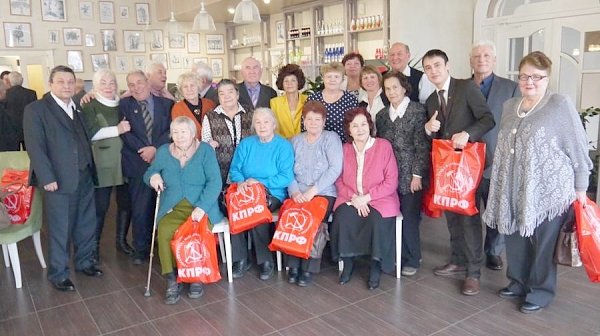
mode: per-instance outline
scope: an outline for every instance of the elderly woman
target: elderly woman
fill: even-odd
[[[385,95],[382,88],[383,86],[382,75],[374,66],[368,65],[362,68],[360,78],[361,76],[361,88],[358,99],[359,106],[365,107],[371,116],[372,120],[376,120],[377,113],[382,110],[385,106],[389,105],[389,101]]]
[[[365,63],[363,56],[361,54],[354,52],[346,54],[343,58],[342,61],[345,71],[345,75],[344,80],[342,84],[342,89],[347,91],[352,94],[357,98],[359,97],[359,92],[361,88],[361,70]]]
[[[186,116],[193,120],[196,125],[196,138],[201,140],[201,125],[205,114],[215,108],[216,104],[209,99],[201,98],[198,92],[199,90],[199,80],[197,74],[192,72],[187,72],[180,75],[178,79],[177,87],[184,99],[176,103],[171,110],[172,120],[180,116]]]
[[[183,285],[177,283],[174,259],[170,243],[176,229],[191,216],[193,220],[198,221],[206,214],[211,223],[219,222],[223,217],[216,202],[222,186],[215,151],[211,146],[196,139],[196,127],[194,121],[188,117],[180,116],[171,121],[170,132],[173,143],[163,145],[158,149],[154,160],[144,175],[144,181],[157,191],[162,191],[160,198],[160,203],[156,220],[158,221],[157,241],[162,274],[167,277],[167,286],[165,298],[165,304],[175,304],[180,298],[180,292]],[[192,283],[189,287],[188,297],[193,299],[198,298],[203,294],[203,288],[201,283]]]
[[[273,112],[268,108],[259,108],[254,111],[252,125],[256,134],[243,139],[236,149],[230,169],[230,181],[238,184],[238,190],[244,190],[247,186],[257,183],[262,183],[270,195],[268,202],[270,211],[278,209],[287,195],[287,188],[293,178],[294,155],[291,143],[275,133],[277,125]],[[249,230],[255,250],[257,264],[260,265],[260,280],[267,280],[273,275],[273,257],[267,246],[271,240],[272,223],[266,223]],[[247,263],[247,242],[243,233],[236,235],[240,238],[237,242],[238,246],[233,246]],[[241,277],[247,269],[241,268]]]
[[[398,183],[398,169],[392,146],[387,140],[373,137],[373,123],[369,114],[363,106],[348,111],[344,118],[344,127],[350,142],[343,145],[343,164],[342,173],[335,183],[338,195],[334,207],[334,220],[332,230],[332,250],[340,257],[345,265],[338,282],[342,285],[350,281],[353,270],[353,260],[356,256],[370,255],[371,262],[369,279],[367,285],[370,290],[378,288],[381,270],[390,271],[394,270],[395,254],[395,218],[399,213],[400,204],[397,191]]]
[[[276,117],[278,126],[276,131],[284,138],[289,139],[300,133],[302,109],[308,97],[299,91],[305,86],[305,77],[300,67],[295,64],[289,64],[280,69],[276,82],[278,89],[284,91],[284,95],[270,99],[270,106]]]
[[[309,101],[319,101],[327,108],[327,117],[325,125],[325,130],[336,132],[343,143],[345,138],[343,123],[345,112],[359,105],[355,96],[342,89],[341,85],[344,74],[344,66],[338,62],[334,62],[323,65],[320,70],[323,77],[324,85],[324,90],[313,93],[308,98]]]
[[[412,88],[406,76],[399,72],[393,71],[384,75],[384,83],[385,93],[391,104],[379,112],[376,118],[377,136],[387,140],[392,144],[398,167],[398,191],[400,199],[400,209],[403,216],[402,235],[402,275],[410,276],[415,275],[420,265],[421,254],[419,224],[420,226],[424,183],[428,182],[431,144],[425,132],[424,126],[427,120],[425,107],[421,104],[410,100],[410,96]]]
[[[325,197],[328,201],[328,207],[325,216],[325,221],[329,216],[336,198],[335,182],[341,172],[342,166],[342,145],[338,136],[333,132],[324,130],[327,111],[322,103],[315,101],[305,103],[302,113],[305,131],[291,139],[295,157],[294,172],[294,179],[288,187],[288,193],[295,201],[301,203],[310,201],[316,196]],[[302,287],[309,285],[312,279],[312,273],[319,273],[321,258],[315,259],[301,259],[287,254],[288,278],[289,283],[296,283]],[[325,222],[320,225],[327,225]]]
[[[559,231],[565,219],[567,211],[575,199],[585,202],[589,175],[592,165],[588,152],[588,145],[585,132],[573,103],[565,96],[547,91],[552,62],[543,52],[532,52],[523,58],[519,65],[519,87],[522,97],[513,98],[504,104],[497,146],[494,156],[488,205],[483,217],[486,224],[505,234],[506,251],[508,264],[507,273],[509,284],[498,292],[502,298],[523,298],[520,308],[521,313],[534,313],[549,305],[553,299],[556,291],[557,267],[552,258]]]
[[[93,86],[96,93],[95,98],[82,106],[84,122],[93,143],[93,154],[98,177],[98,184],[95,190],[96,221],[96,260],[99,260],[99,247],[106,214],[109,208],[112,190],[116,189],[117,212],[116,225],[116,248],[126,254],[130,254],[134,251],[127,243],[126,238],[130,223],[131,216],[130,209],[130,200],[127,186],[124,182],[121,165],[121,155],[122,141],[119,135],[130,131],[129,121],[123,120],[119,121],[118,112],[119,98],[116,78],[114,73],[107,69],[100,69],[93,75]]]

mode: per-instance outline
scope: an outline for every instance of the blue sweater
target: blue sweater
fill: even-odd
[[[160,203],[157,218],[159,220],[184,198],[196,207],[203,209],[207,213],[211,223],[216,223],[222,220],[223,216],[219,209],[217,200],[222,188],[222,182],[215,152],[211,146],[201,141],[199,147],[183,168],[181,166],[179,160],[172,156],[169,150],[169,144],[162,145],[157,151],[155,159],[144,175],[144,182],[149,185],[150,178],[155,174],[160,174],[164,182],[165,189],[161,194]]]
[[[291,144],[279,135],[275,135],[273,139],[267,143],[262,143],[257,135],[253,135],[243,139],[238,146],[235,151],[230,170],[230,181],[236,183],[242,182],[249,178],[254,178],[264,185],[273,196],[282,201],[287,197],[287,187],[293,181],[294,152]]]

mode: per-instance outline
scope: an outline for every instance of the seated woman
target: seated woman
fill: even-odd
[[[177,283],[173,261],[174,257],[171,248],[172,237],[177,228],[191,216],[194,220],[199,221],[206,213],[211,223],[216,223],[222,220],[223,216],[218,208],[217,199],[222,187],[221,177],[219,173],[219,168],[214,150],[210,145],[199,141],[195,138],[196,130],[194,121],[190,118],[181,116],[176,118],[171,122],[170,130],[173,143],[161,146],[157,151],[155,159],[144,175],[144,181],[157,191],[162,191],[160,198],[160,203],[156,220],[158,221],[157,240],[162,273],[167,279],[167,286],[165,300],[165,304],[175,304],[180,298],[180,292],[183,285]],[[203,293],[202,283],[194,283],[189,286],[188,298],[199,298]]]
[[[300,67],[295,64],[289,64],[280,69],[276,82],[278,89],[284,91],[284,95],[270,99],[270,106],[276,116],[278,128],[277,133],[288,140],[301,132],[301,121],[302,109],[308,97],[299,91],[305,86],[305,77]]]
[[[394,270],[395,254],[395,217],[400,214],[397,190],[398,182],[398,169],[392,146],[387,140],[372,137],[373,125],[370,115],[363,106],[348,111],[344,118],[344,128],[351,142],[343,144],[343,164],[342,173],[335,183],[338,196],[334,206],[334,221],[332,226],[331,245],[333,253],[337,253],[344,263],[344,268],[338,281],[342,285],[350,281],[353,270],[353,260],[355,256],[370,255],[371,260],[370,275],[367,285],[369,289],[378,288],[381,270],[390,271]]]
[[[270,212],[278,209],[287,195],[286,189],[293,179],[294,153],[291,144],[280,136],[275,134],[277,124],[273,112],[268,108],[257,108],[254,112],[252,123],[256,135],[252,135],[242,140],[235,151],[230,170],[230,179],[232,183],[238,183],[238,190],[243,190],[251,184],[261,183],[270,194],[268,202]],[[273,275],[273,258],[268,246],[272,238],[272,223],[266,223],[249,230],[254,244],[257,262],[260,266],[260,280],[267,280]],[[243,244],[239,246],[233,246],[242,254],[246,254],[243,258],[247,263],[247,242],[243,232],[238,234],[239,240],[232,241],[232,244]]]
[[[325,222],[330,214],[336,197],[335,182],[341,173],[342,165],[342,143],[335,132],[324,131],[324,127],[327,113],[325,106],[321,103],[316,101],[310,101],[305,104],[302,113],[304,120],[304,127],[306,131],[292,138],[291,142],[294,149],[295,158],[294,169],[294,179],[288,188],[288,192],[291,198],[300,203],[307,202],[317,196],[325,197],[328,201],[328,208],[324,218]],[[309,285],[312,279],[312,273],[319,273],[321,258],[315,259],[302,259],[287,254],[288,278],[289,283],[295,283],[303,287]]]
[[[172,120],[180,116],[186,116],[193,120],[196,125],[196,138],[201,139],[202,122],[205,114],[215,108],[215,103],[209,99],[201,98],[198,92],[199,90],[199,80],[197,74],[192,72],[188,72],[181,74],[178,78],[177,87],[184,99],[174,104],[171,112]]]

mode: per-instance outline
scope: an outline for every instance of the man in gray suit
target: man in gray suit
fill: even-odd
[[[486,144],[486,167],[478,189],[478,200],[483,201],[484,207],[487,207],[487,200],[489,191],[492,162],[497,140],[502,112],[502,108],[505,101],[516,96],[520,96],[517,83],[505,78],[497,76],[493,71],[496,64],[496,48],[492,41],[479,41],[473,45],[470,54],[470,64],[473,71],[473,80],[480,89],[483,94],[496,122],[496,126],[484,135],[483,139]],[[495,229],[486,226],[486,233],[484,247],[484,251],[486,255],[486,265],[489,269],[496,270],[501,270],[503,266],[501,255],[504,249],[504,237]]]
[[[451,140],[455,149],[462,149],[470,141],[481,141],[484,134],[494,127],[495,123],[492,115],[481,92],[470,79],[457,79],[450,77],[449,71],[448,58],[445,52],[437,49],[427,51],[422,60],[423,67],[428,78],[436,87],[436,91],[431,94],[425,103],[429,120],[425,126],[426,133],[434,138]],[[450,235],[452,255],[449,263],[435,268],[434,274],[442,276],[457,274],[466,272],[466,277],[462,289],[463,295],[475,295],[479,293],[480,268],[483,263],[482,248],[482,228],[479,214],[469,216],[446,211],[445,214]]]
[[[30,161],[30,184],[42,190],[44,220],[48,227],[49,245],[49,269],[47,275],[49,281],[60,291],[74,291],[75,287],[69,278],[69,258],[71,249],[70,242],[74,244],[74,262],[76,270],[88,276],[102,276],[103,272],[96,266],[93,256],[95,245],[95,230],[96,226],[94,196],[94,184],[96,180],[96,173],[91,148],[91,144],[78,109],[72,99],[75,87],[75,76],[73,70],[66,66],[57,66],[51,70],[49,81],[50,91],[43,98],[28,105],[24,113],[24,136]]]
[[[242,63],[241,73],[244,80],[242,83],[238,84],[239,97],[239,101],[243,106],[252,108],[253,109],[260,107],[270,107],[270,100],[278,95],[275,90],[269,86],[260,83],[260,79],[262,75],[262,67],[259,61],[252,57],[247,57]]]

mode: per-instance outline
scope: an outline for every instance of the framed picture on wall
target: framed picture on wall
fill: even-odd
[[[145,40],[143,31],[135,30],[123,30],[124,38],[124,48],[125,52],[145,52]]]
[[[82,38],[82,32],[81,28],[63,28],[63,37],[64,45],[67,46],[83,45]]]
[[[111,29],[106,29],[108,30],[101,30],[102,47],[103,51],[116,51],[117,49],[116,39],[115,34],[115,30]]]
[[[169,36],[169,47],[172,48],[177,49],[181,49],[185,48],[185,33],[170,33]]]
[[[93,18],[93,5],[91,1],[80,1],[79,4],[79,15],[80,19],[85,20],[92,20]]]
[[[128,56],[122,55],[118,55],[116,56],[115,57],[115,71],[118,73],[127,73],[129,70],[129,60]]]
[[[165,53],[154,53],[150,54],[150,60],[154,63],[159,63],[163,64],[168,70],[168,61],[167,54]]]
[[[59,35],[60,35],[58,30],[49,30],[48,33],[49,33],[48,38],[48,43],[53,44],[58,44],[59,42]]]
[[[74,50],[70,50],[68,51],[67,52],[67,65],[72,68],[74,72],[79,73],[79,72],[83,72],[84,69],[83,64],[83,60],[82,51]]]
[[[163,32],[162,30],[151,30],[149,31],[150,39],[150,50],[162,50],[164,49],[164,45]]]
[[[42,16],[42,21],[67,21],[66,6],[65,0],[41,0]]]
[[[171,69],[179,69],[183,68],[183,66],[185,54],[181,53],[169,53],[169,65]]]
[[[282,20],[280,21],[276,21],[276,43],[279,44],[283,44],[285,41],[286,34],[285,30],[284,21]]]
[[[224,37],[222,34],[218,34],[212,35],[207,34],[206,37],[206,45],[207,43],[206,50],[206,54],[224,54]]]
[[[194,64],[200,62],[204,63],[204,64],[208,65],[208,58],[204,57],[194,57],[192,60],[192,61]]]
[[[92,68],[94,72],[98,71],[100,69],[104,68],[108,69],[110,68],[109,63],[109,57],[107,53],[103,53],[101,54],[91,54],[91,56]]]
[[[95,38],[95,34],[85,34],[85,46],[88,47],[93,47],[96,45]]]
[[[133,57],[132,55],[133,67],[137,70],[145,70],[146,62],[146,56],[144,55],[134,55]]]
[[[10,13],[11,15],[20,16],[31,16],[31,0],[11,0],[9,1],[10,5]]]
[[[31,23],[18,23],[4,22],[4,31],[5,41],[6,47],[11,48],[32,47],[32,42]]]
[[[106,24],[110,24],[115,23],[114,8],[114,3],[111,1],[99,1],[99,13],[100,23]]]
[[[147,3],[136,3],[135,6],[136,19],[136,23],[139,25],[149,25],[150,23],[150,19],[149,4]]]
[[[188,45],[188,53],[199,53],[201,52],[200,45],[200,34],[196,33],[187,33]]]
[[[120,6],[119,9],[119,18],[122,19],[128,19],[129,17],[129,7],[127,6]]]
[[[221,58],[214,58],[210,60],[210,66],[212,70],[214,78],[215,77],[223,77],[223,59]]]

